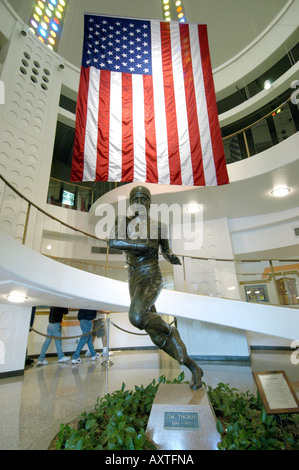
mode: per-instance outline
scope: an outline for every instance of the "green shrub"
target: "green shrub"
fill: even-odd
[[[71,426],[68,424],[61,424],[56,443],[56,450],[148,450],[157,448],[147,439],[145,432],[148,420],[151,409],[158,387],[160,383],[181,383],[185,377],[183,372],[179,377],[171,382],[166,380],[165,375],[159,378],[158,383],[154,380],[146,387],[140,386],[136,386],[134,391],[125,390],[125,384],[122,384],[122,388],[97,400],[94,410],[88,413],[84,412],[80,417],[80,419],[76,427]]]
[[[299,415],[267,415],[258,392],[256,396],[247,391],[246,393],[240,393],[236,388],[230,388],[228,384],[219,383],[215,390],[208,386],[208,394],[215,413],[217,418],[217,429],[221,436],[221,442],[217,445],[220,450],[299,450]]]
[[[154,444],[147,439],[146,428],[152,405],[160,383],[181,383],[185,380],[183,371],[176,380],[168,381],[163,375],[159,378],[157,384],[154,379],[147,387],[136,386],[134,391],[125,390],[125,383],[120,389],[99,399],[91,412],[84,412],[76,421],[76,427],[69,424],[61,424],[59,432],[55,440],[55,450],[155,450]],[[236,388],[230,388],[228,384],[219,383],[216,388],[206,387],[212,405],[217,419],[216,426],[221,438],[217,448],[224,450],[299,450],[299,415],[267,415],[264,408],[259,393],[255,396],[249,392],[241,393]]]

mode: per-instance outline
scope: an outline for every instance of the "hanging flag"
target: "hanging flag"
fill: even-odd
[[[85,14],[84,43],[77,107],[75,135],[71,181],[88,181],[145,182],[165,184],[202,186],[229,183],[218,117],[209,50],[206,25],[100,16]]]

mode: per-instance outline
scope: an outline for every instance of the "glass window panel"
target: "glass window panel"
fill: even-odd
[[[251,127],[252,135],[256,152],[257,153],[259,153],[273,146],[272,141],[268,126],[266,119],[264,119],[259,122],[255,124]]]
[[[279,142],[283,141],[296,132],[296,130],[292,115],[290,109],[288,105],[284,105],[284,106],[278,109],[273,117],[274,123],[276,130]]]
[[[285,306],[289,306],[293,308],[299,308],[299,260],[277,260],[273,262],[273,268],[277,295],[279,304]]]
[[[59,39],[62,31],[63,24],[68,4],[68,0],[61,0],[58,5],[56,0],[49,0],[51,1],[43,0],[33,1],[32,9],[32,13],[29,19],[28,23],[31,24],[31,31],[47,46],[52,50],[57,51]],[[50,21],[51,18],[54,21]]]
[[[185,22],[186,20],[185,14],[184,12],[183,1],[181,0],[162,0],[161,2],[164,20],[169,21],[176,21]]]
[[[276,304],[278,303],[274,284],[272,278],[271,269],[268,261],[236,261],[235,265],[240,289],[241,300],[253,303],[267,303]]]

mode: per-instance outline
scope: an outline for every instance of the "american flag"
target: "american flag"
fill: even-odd
[[[71,181],[84,181],[147,182],[153,183],[198,186],[228,184],[228,178],[218,118],[208,42],[206,25],[125,18],[119,18],[85,14],[84,19],[84,44],[76,116],[75,137]]]

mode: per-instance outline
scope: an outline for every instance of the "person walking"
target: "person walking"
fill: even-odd
[[[80,309],[78,313],[78,319],[80,322],[80,327],[82,331],[82,335],[79,341],[76,349],[73,355],[72,360],[72,364],[78,364],[82,362],[79,356],[85,344],[87,344],[90,354],[92,360],[95,360],[99,355],[95,350],[93,345],[92,336],[91,334],[92,330],[93,320],[96,318],[97,310]]]
[[[61,331],[62,329],[61,324],[63,316],[68,314],[68,308],[52,307],[51,306],[49,316],[49,321],[47,329],[47,337],[42,347],[41,352],[38,358],[37,365],[46,365],[49,363],[45,359],[46,353],[50,345],[53,338],[54,337],[55,344],[57,352],[58,358],[58,362],[61,363],[68,361],[71,358],[64,355],[62,347],[61,335]]]
[[[103,347],[102,353],[102,357],[107,355],[107,316],[106,312],[98,310],[97,313],[95,320],[93,321],[92,338],[93,344],[94,346],[96,338],[101,338]],[[88,357],[91,355],[89,350],[87,350],[85,356]],[[109,356],[110,356],[114,355],[112,351],[108,351]]]

